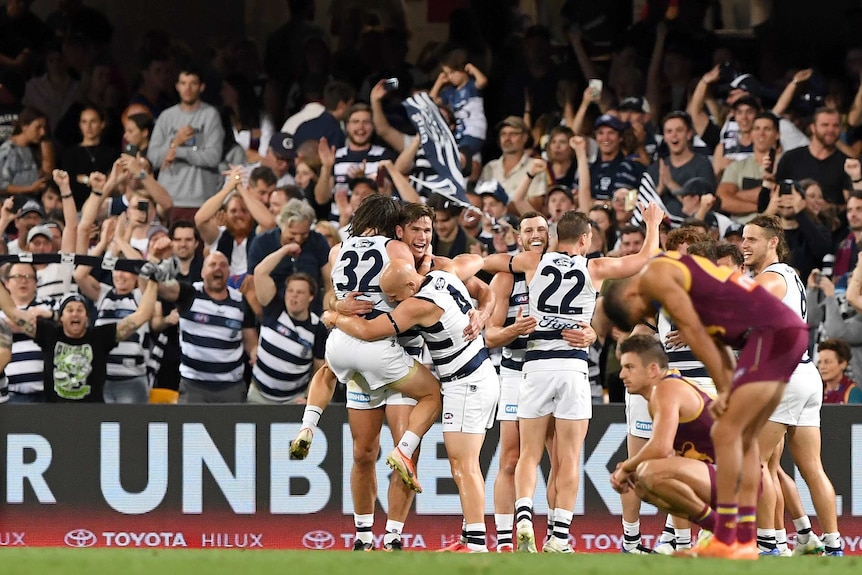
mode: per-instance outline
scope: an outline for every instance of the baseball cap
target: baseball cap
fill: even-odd
[[[618,111],[626,111],[646,113],[650,113],[650,107],[645,97],[628,97],[621,101],[618,107]]]
[[[498,132],[505,126],[506,126],[518,129],[526,133],[529,131],[526,123],[520,116],[510,115],[497,124],[496,128]]]
[[[502,185],[496,180],[487,180],[476,185],[475,193],[480,196],[490,195],[503,204],[508,206],[509,199],[508,195]]]
[[[62,316],[64,310],[67,305],[73,302],[78,302],[82,304],[84,308],[89,316],[89,311],[86,299],[81,294],[75,293],[70,293],[65,296],[60,305],[58,312],[58,316]]]
[[[594,130],[598,130],[600,127],[607,126],[619,132],[623,132],[628,127],[628,123],[622,121],[618,118],[609,114],[603,114],[594,122]]]
[[[709,194],[714,192],[714,185],[704,178],[700,177],[696,177],[689,180],[678,190],[672,193],[676,196],[683,196],[692,195],[701,196],[705,194]]]
[[[292,159],[296,157],[296,153],[293,135],[285,132],[274,133],[270,141],[270,146],[274,154],[288,159]]]
[[[734,223],[729,225],[726,229],[723,236],[726,239],[731,236],[737,236],[742,237],[743,233],[743,224]]]
[[[41,224],[30,229],[27,235],[27,243],[29,243],[36,237],[40,235],[44,236],[53,242],[53,235],[49,226]]]
[[[23,205],[18,212],[17,217],[21,217],[29,213],[36,213],[45,218],[45,213],[41,205],[38,201],[32,200],[27,200]]]
[[[564,194],[568,199],[574,203],[574,196],[572,191],[567,185],[557,184],[548,189],[547,197],[556,192],[560,192]]]

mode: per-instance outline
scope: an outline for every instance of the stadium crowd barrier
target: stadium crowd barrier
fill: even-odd
[[[0,476],[4,498],[0,515],[0,546],[322,549],[350,549],[354,535],[349,484],[352,459],[350,433],[344,408],[334,406],[325,413],[307,461],[290,461],[287,448],[299,429],[302,407],[232,406],[186,406],[25,405],[5,408],[0,425],[0,448],[5,454],[6,469]],[[580,552],[618,552],[621,536],[619,496],[610,488],[609,474],[625,453],[625,422],[623,406],[596,406],[583,454],[581,486],[571,530],[573,545]],[[838,493],[839,521],[847,554],[861,554],[862,542],[862,407],[826,405],[823,410],[823,461]],[[440,423],[434,425],[423,441],[418,473],[425,491],[417,496],[403,535],[404,549],[434,550],[451,543],[461,530],[460,505],[445,453]],[[490,547],[494,545],[492,486],[498,469],[497,428],[489,431],[481,459],[486,478],[486,508]],[[377,465],[379,504],[374,535],[382,540],[389,472],[382,458]],[[641,530],[648,546],[660,532],[664,520],[652,506],[643,505]],[[537,515],[546,514],[545,481],[548,461],[544,461],[535,498]],[[809,515],[815,515],[807,488],[787,457],[784,463],[796,480]],[[393,448],[387,428],[381,435],[381,454]],[[543,518],[537,516],[537,536],[544,535]]]

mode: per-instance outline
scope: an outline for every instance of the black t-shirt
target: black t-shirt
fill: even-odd
[[[88,328],[83,338],[70,338],[64,334],[62,326],[57,322],[39,317],[34,341],[43,349],[44,365],[43,377],[46,399],[50,402],[103,402],[103,388],[106,377],[106,366],[108,354],[117,344],[116,337],[117,323]]]
[[[65,150],[61,158],[61,168],[69,173],[70,181],[70,186],[78,209],[80,210],[90,193],[90,187],[77,181],[78,176],[83,175],[89,176],[92,172],[96,171],[106,174],[110,174],[114,162],[119,156],[119,151],[113,147],[99,145],[83,147],[79,145]]]
[[[818,182],[823,192],[824,200],[837,205],[844,205],[846,202],[843,191],[852,189],[852,183],[849,177],[844,171],[844,163],[847,158],[845,154],[837,150],[824,160],[814,159],[807,146],[787,151],[781,158],[777,166],[775,178],[780,182],[786,179],[797,181],[807,178],[811,178]]]

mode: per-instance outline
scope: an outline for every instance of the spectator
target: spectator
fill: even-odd
[[[713,158],[713,166],[716,178],[720,178],[725,170],[731,162],[743,160],[751,156],[754,150],[752,128],[755,117],[760,113],[761,107],[757,99],[749,95],[745,95],[734,100],[731,105],[732,120],[736,127],[736,130],[727,130],[715,150]],[[778,130],[778,122],[776,118],[776,133]]]
[[[338,223],[339,229],[339,236],[342,241],[347,239],[351,234],[351,230],[350,226],[353,214],[366,197],[379,193],[378,185],[373,180],[363,177],[358,178],[353,178],[348,181],[349,192],[341,190],[337,191],[335,197],[340,214]]]
[[[712,228],[716,229],[720,226],[712,209],[716,199],[713,194],[714,186],[704,178],[696,177],[690,179],[679,189],[672,194],[677,197],[681,203],[681,215],[687,218],[694,218],[703,221]]]
[[[637,226],[630,225],[623,227],[620,231],[620,237],[619,248],[617,253],[619,257],[624,257],[628,255],[637,254],[641,249],[645,240],[645,233],[643,229]]]
[[[848,198],[846,208],[846,217],[850,233],[839,243],[836,251],[834,268],[832,276],[837,279],[854,270],[862,244],[862,192],[853,191]]]
[[[18,211],[15,221],[15,226],[18,234],[16,240],[10,240],[7,244],[7,253],[10,255],[17,255],[28,251],[28,234],[31,229],[42,223],[45,218],[45,213],[40,203],[34,200],[28,200]],[[7,207],[11,208],[11,201],[7,200],[3,206],[3,210],[12,212]]]
[[[43,354],[41,349],[29,335],[19,331],[12,334],[11,360],[5,367],[4,373],[8,381],[9,403],[32,403],[45,401],[43,381]],[[54,302],[49,300],[37,300],[36,295],[36,271],[32,263],[14,262],[4,270],[5,277],[3,282],[10,294],[11,299],[18,309],[34,317],[53,317]],[[5,313],[0,312],[3,322],[8,321]]]
[[[254,279],[255,291],[264,310],[256,357],[247,398],[248,403],[277,405],[305,403],[306,392],[312,376],[324,365],[327,330],[317,315],[310,312],[309,307],[318,290],[315,282],[309,275],[298,273],[287,278],[284,299],[277,298],[277,288],[269,274],[284,256],[297,253],[298,245],[288,244],[265,258],[256,268]]]
[[[274,130],[272,122],[268,115],[262,112],[252,84],[244,75],[236,73],[228,75],[222,82],[221,91],[221,97],[225,110],[229,113],[234,139],[241,146],[245,153],[245,164],[257,164],[265,155]]]
[[[546,152],[548,160],[547,176],[549,185],[561,185],[572,189],[575,184],[575,179],[578,169],[575,153],[570,143],[575,134],[571,129],[565,126],[555,126],[549,131]]]
[[[69,68],[64,61],[60,46],[52,43],[45,54],[45,74],[28,80],[21,101],[25,106],[32,107],[43,111],[46,115],[48,128],[52,134],[62,118],[77,99],[80,86],[78,80],[71,77]]]
[[[716,264],[722,266],[728,267],[741,273],[745,273],[744,257],[738,245],[731,243],[720,243],[715,245]],[[741,235],[740,242],[741,244]]]
[[[49,264],[36,264],[37,274],[37,298],[42,300],[53,299],[58,299],[69,293],[78,290],[72,282],[73,269],[70,263],[51,263]],[[65,227],[63,231],[60,249],[61,253],[71,254],[75,252],[78,222],[78,216],[69,184],[69,177],[67,173],[61,170],[55,170],[53,174],[54,181],[59,188],[62,201]],[[54,232],[57,228],[56,224],[41,224],[30,229],[27,235],[28,252],[35,254],[42,253],[56,253]]]
[[[453,258],[461,254],[469,253],[482,254],[482,244],[476,239],[466,234],[459,224],[459,220],[463,208],[440,195],[436,194],[431,196],[427,205],[435,210],[434,231],[432,242],[434,255]]]
[[[859,305],[860,283],[849,284],[847,295],[836,293],[835,284],[816,269],[808,276],[806,296],[809,303],[807,323],[814,328],[818,328],[821,341],[831,339],[839,339],[851,347],[850,373],[862,373],[862,315],[855,306]],[[862,282],[861,276],[856,282]],[[862,276],[861,272],[853,275]]]
[[[337,149],[330,146],[326,139],[321,139],[318,150],[322,166],[321,175],[315,187],[312,205],[325,209],[326,204],[330,206],[329,220],[339,221],[339,212],[337,204],[332,201],[334,193],[348,188],[348,180],[360,177],[376,179],[380,161],[386,159],[395,160],[394,154],[386,148],[372,143],[374,133],[370,107],[365,104],[354,104],[347,113],[346,119],[347,145]]]
[[[124,134],[123,138],[127,145],[124,149],[124,153],[135,156],[147,157],[150,139],[154,128],[154,117],[147,114],[138,113],[128,115],[124,123]]]
[[[193,223],[185,220],[178,220],[171,223],[170,232],[173,254],[177,258],[179,265],[179,271],[177,279],[191,284],[201,280],[201,274],[203,259],[197,250],[200,243],[200,236]]]
[[[591,195],[594,200],[606,202],[611,200],[616,189],[636,189],[642,174],[642,167],[639,163],[628,160],[623,152],[623,134],[630,127],[614,116],[605,113],[597,119],[594,125],[594,132],[595,138],[598,143],[598,154],[594,162],[590,166]]]
[[[180,97],[180,103],[165,110],[157,119],[148,154],[148,158],[153,166],[159,168],[158,182],[170,193],[176,206],[174,217],[192,219],[195,212],[216,188],[218,179],[217,167],[222,156],[225,133],[218,112],[211,106],[201,101],[201,95],[205,87],[196,68],[185,66],[180,72],[176,87]]]
[[[149,385],[146,360],[149,353],[151,332],[150,321],[160,324],[162,316],[153,317],[154,302],[148,302],[152,308],[149,313],[150,317],[122,339],[117,338],[116,346],[108,352],[106,372],[103,394],[105,403],[137,404],[148,403]],[[133,273],[114,269],[112,273],[112,286],[101,282],[91,275],[93,267],[80,265],[75,269],[74,276],[80,292],[94,303],[96,312],[93,324],[95,328],[106,325],[115,325],[138,310],[139,306],[144,304],[142,290],[138,287],[138,275]],[[86,250],[79,252],[86,255]]]
[[[862,391],[856,382],[847,375],[847,370],[851,356],[850,347],[839,339],[830,339],[819,342],[818,350],[818,361],[817,366],[824,383],[823,404],[841,404],[862,403]]]
[[[588,214],[591,220],[595,222],[601,232],[605,237],[605,246],[608,251],[616,249],[619,238],[619,227],[615,215],[615,211],[607,204],[596,204],[590,208]]]
[[[342,239],[338,226],[334,222],[326,221],[317,221],[314,226],[314,230],[322,236],[327,242],[331,248],[340,243]]]
[[[270,145],[264,158],[261,162],[262,165],[272,169],[277,178],[277,187],[295,184],[295,180],[291,173],[291,168],[297,156],[297,151],[292,134],[281,132],[273,135],[270,141]]]
[[[779,185],[775,185],[771,191],[769,204],[763,213],[767,215],[776,215],[780,217],[787,249],[789,250],[789,263],[798,270],[800,278],[805,281],[812,270],[820,265],[824,257],[832,250],[831,230],[822,225],[807,209],[803,192],[797,183],[785,182]]]
[[[37,317],[19,309],[5,287],[0,287],[0,309],[15,323],[21,331],[31,337],[43,351],[43,376],[45,396],[49,402],[104,402],[103,390],[106,377],[108,354],[112,349],[150,319],[152,315],[157,292],[157,282],[149,280],[137,310],[116,323],[111,323],[97,327],[88,327],[88,307],[82,295],[72,294],[65,298],[59,308],[59,321],[42,317]]]
[[[137,91],[132,97],[129,103],[145,105],[154,121],[158,119],[159,115],[170,105],[169,95],[171,78],[170,74],[171,63],[165,52],[145,51],[141,59],[139,70],[140,76],[140,83]]]
[[[282,210],[290,199],[305,200],[305,195],[299,187],[292,185],[279,186],[270,194],[269,203],[269,212],[277,219]]]
[[[295,163],[295,177],[296,185],[308,195],[313,194],[316,183],[320,176],[322,166],[318,157],[298,159]]]
[[[323,308],[323,295],[331,291],[331,272],[328,260],[329,252],[329,245],[321,235],[311,229],[314,219],[314,211],[306,202],[292,198],[285,206],[277,219],[278,227],[256,236],[250,248],[248,259],[248,274],[253,273],[256,266],[268,255],[286,244],[295,243],[301,247],[299,254],[292,258],[283,258],[275,268],[271,275],[279,289],[279,297],[282,297],[286,279],[294,273],[303,272],[314,278],[320,288],[311,306],[313,313],[319,313]],[[253,292],[253,282],[251,282],[252,289],[246,292],[246,296],[254,307],[258,304]]]
[[[454,134],[456,143],[464,155],[469,158],[480,151],[485,140],[487,129],[487,121],[484,111],[484,102],[479,93],[487,84],[487,78],[481,71],[468,61],[468,53],[460,48],[449,52],[442,60],[442,68],[429,94],[439,105],[447,107],[454,112],[456,127]]]
[[[48,181],[44,174],[51,172],[47,169],[53,160],[50,141],[46,139],[47,120],[45,114],[35,108],[25,107],[20,113],[11,137],[0,145],[0,192],[13,195],[20,194],[39,195],[45,188]]]
[[[510,221],[506,214],[509,198],[502,186],[499,182],[491,180],[479,183],[476,188],[476,192],[482,200],[482,210],[485,216],[482,221],[482,228],[477,238],[485,247],[484,251],[489,254],[498,253],[509,253],[514,256],[519,252],[515,222]]]
[[[317,142],[322,138],[326,138],[330,145],[340,148],[345,147],[346,139],[342,124],[346,120],[348,112],[354,104],[355,90],[349,84],[339,81],[331,81],[324,87],[322,107],[319,103],[308,103],[300,114],[312,106],[319,107],[319,115],[311,116],[311,111],[307,112],[302,117],[303,121],[297,123],[295,130],[291,132],[290,119],[281,130],[294,134],[294,141],[297,147],[310,140]]]
[[[530,155],[526,148],[529,135],[528,127],[522,118],[515,116],[509,116],[497,125],[499,143],[502,153],[501,157],[488,162],[481,171],[480,181],[497,180],[509,196],[514,196],[518,186],[527,173],[530,161]],[[533,178],[527,193],[528,198],[544,197],[546,193],[545,178]]]
[[[256,219],[265,230],[275,228],[275,219],[269,212],[257,193],[242,184],[241,168],[235,168],[228,174],[225,184],[220,191],[208,199],[195,214],[195,223],[208,254],[218,252],[225,256],[229,262],[229,276],[228,285],[233,288],[240,288],[248,270],[248,254],[256,232]],[[224,225],[219,225],[218,216],[223,216]]]
[[[779,143],[779,119],[769,112],[763,112],[755,116],[751,129],[752,153],[743,159],[730,162],[726,165],[716,194],[721,200],[721,209],[739,223],[744,223],[750,219],[759,211],[759,196],[765,174],[774,174],[775,166],[769,164],[770,154],[777,152]],[[780,158],[776,153],[774,163],[777,164]]]
[[[110,173],[114,162],[119,155],[114,146],[103,144],[102,137],[106,124],[105,111],[89,105],[84,107],[79,116],[79,127],[83,138],[78,145],[64,150],[60,162],[61,168],[70,174],[70,183],[77,207],[81,209],[90,192],[88,185],[89,181],[89,175],[94,172]]]
[[[254,315],[240,291],[228,286],[229,272],[228,259],[221,253],[213,252],[204,260],[201,283],[173,282],[159,285],[159,295],[167,300],[176,302],[180,315],[179,326],[181,352],[179,402],[188,404],[207,403],[240,403],[245,401],[246,390],[243,378],[244,367],[243,358],[245,352],[253,364],[257,340]]]
[[[724,242],[733,245],[737,247],[741,247],[743,235],[743,224],[731,224],[726,229],[723,236]]]
[[[845,205],[853,186],[849,176],[844,172],[844,164],[847,156],[837,149],[836,144],[840,135],[840,115],[838,111],[830,108],[818,108],[810,124],[811,141],[808,146],[789,151],[783,155],[775,172],[775,179],[780,182],[788,179],[796,181],[806,178],[814,179],[820,184],[825,200],[839,206]]]

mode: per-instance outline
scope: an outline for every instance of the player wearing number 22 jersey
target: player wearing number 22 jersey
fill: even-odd
[[[547,253],[523,252],[511,260],[511,272],[525,274],[529,292],[530,315],[536,320],[536,328],[528,340],[518,401],[521,450],[515,472],[517,547],[520,551],[536,552],[532,510],[536,481],[536,469],[542,457],[548,426],[553,424],[555,433],[555,458],[554,483],[556,498],[553,513],[553,535],[543,549],[547,552],[572,553],[568,538],[577,492],[580,454],[592,413],[591,392],[588,377],[587,348],[572,348],[563,338],[563,330],[578,329],[580,323],[590,324],[595,306],[597,292],[604,280],[628,277],[638,272],[658,245],[658,228],[662,211],[652,204],[645,212],[645,219],[649,224],[643,249],[637,254],[619,258],[584,258],[591,242],[592,228],[585,214],[573,211],[565,213],[557,225],[558,246],[556,252]],[[492,256],[486,259],[485,271],[505,271],[508,262]]]

